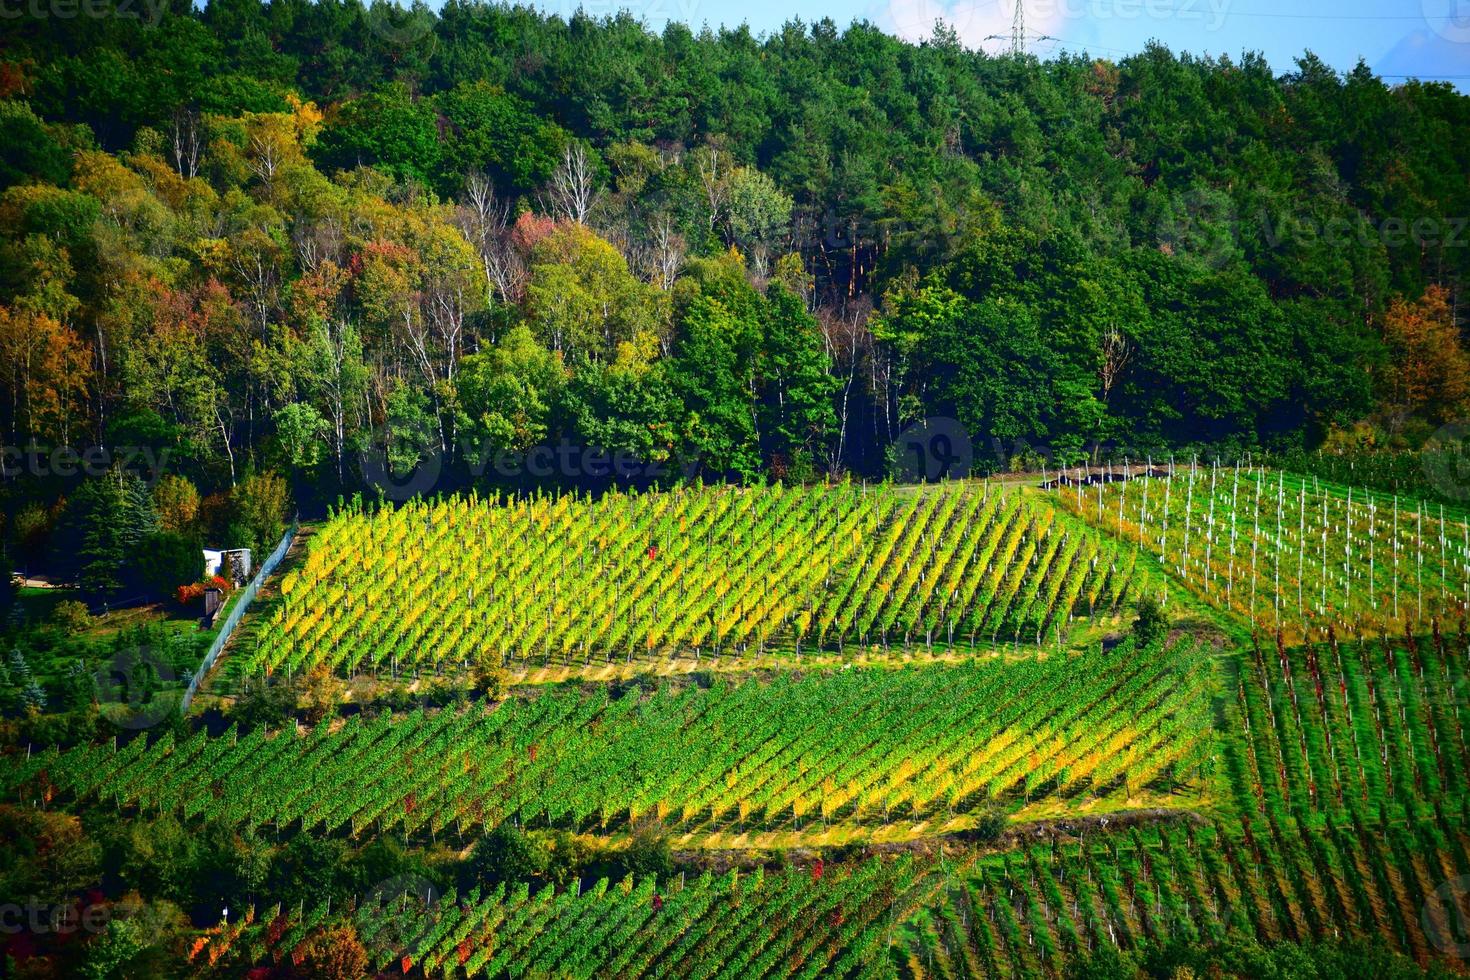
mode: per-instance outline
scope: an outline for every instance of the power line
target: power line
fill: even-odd
[[[1082,48],[1088,50],[1095,50],[1128,56],[1142,53],[1141,51],[1111,47],[1102,45],[1078,42],[1073,42],[1054,36],[1048,36],[1044,39],[1050,40],[1059,44]]]
[[[1124,49],[1085,42],[1074,42],[1053,36],[1044,35],[1035,39],[1050,40],[1060,45],[1083,49],[1087,51],[1096,50],[1126,56],[1131,56],[1142,53],[1140,50]],[[1454,74],[1404,73],[1388,73],[1374,72],[1375,77],[1386,78],[1405,78],[1426,81],[1461,80],[1470,79],[1470,75]],[[989,40],[999,36],[992,36]]]
[[[1282,19],[1301,19],[1331,21],[1354,20],[1416,21],[1439,20],[1450,20],[1454,21],[1465,19],[1463,15],[1450,14],[1440,15],[1425,14],[1407,15],[1340,14],[1316,13],[1298,13],[1227,10],[1221,12],[1224,18],[1235,16]]]

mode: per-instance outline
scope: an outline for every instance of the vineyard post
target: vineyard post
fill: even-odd
[[[1276,546],[1273,550],[1274,606],[1274,626],[1276,630],[1280,631],[1280,558],[1282,547],[1282,528],[1284,521],[1284,471],[1280,471],[1278,485],[1276,531]]]
[[[1250,616],[1254,619],[1256,613],[1255,608],[1258,589],[1258,566],[1259,532],[1260,497],[1262,486],[1260,473],[1258,475],[1255,499],[1255,504],[1253,508],[1253,520],[1254,526],[1252,538],[1251,589]]]
[[[1210,502],[1207,520],[1206,537],[1205,582],[1206,592],[1210,590],[1212,571],[1212,554],[1214,535],[1214,520],[1215,500],[1218,466],[1218,457],[1212,462],[1211,473]]]
[[[1324,492],[1322,496],[1322,526],[1321,549],[1321,597],[1319,605],[1319,615],[1326,616],[1327,580],[1327,544],[1329,520],[1328,503],[1328,495]]]
[[[1161,563],[1167,564],[1166,557],[1167,537],[1171,505],[1172,483],[1172,459],[1171,459],[1169,476],[1165,478],[1166,494],[1163,515],[1163,523],[1159,539],[1159,559]]]
[[[1369,502],[1369,537],[1368,535],[1370,567],[1369,571],[1368,588],[1371,606],[1376,612],[1377,604],[1377,595],[1375,579],[1376,561],[1376,498],[1370,497]]]
[[[1439,510],[1439,539],[1441,560],[1439,565],[1440,575],[1441,607],[1445,607],[1447,603],[1447,597],[1446,592],[1447,586],[1446,541],[1444,519],[1444,506],[1441,502]]]
[[[1416,585],[1417,619],[1422,621],[1423,615],[1422,573],[1423,563],[1423,501],[1421,497],[1418,508],[1416,539]]]
[[[1182,574],[1186,574],[1189,566],[1192,525],[1192,503],[1195,480],[1194,457],[1192,457],[1190,466],[1186,493],[1185,526],[1182,559],[1182,565],[1176,566]]]
[[[1142,547],[1147,549],[1148,545],[1147,538],[1147,522],[1149,517],[1148,506],[1148,496],[1149,488],[1152,478],[1153,467],[1151,453],[1147,458],[1147,466],[1143,483],[1143,489],[1140,507],[1140,539]]]
[[[1120,535],[1123,533],[1124,521],[1124,510],[1128,485],[1126,473],[1126,463],[1125,466],[1125,476],[1120,491],[1118,499],[1118,515],[1117,522]]]
[[[1352,588],[1352,552],[1353,530],[1352,495],[1352,488],[1349,486],[1347,497],[1347,514],[1345,524],[1344,542],[1345,552],[1344,571],[1346,595],[1346,608],[1351,608]]]
[[[1399,542],[1399,519],[1396,493],[1393,497],[1393,534],[1392,538],[1393,546],[1392,597],[1394,618],[1397,622],[1399,617],[1398,596]]]
[[[1301,545],[1305,538],[1305,501],[1306,491],[1304,480],[1299,491],[1299,536],[1298,559],[1298,598],[1299,614],[1305,618],[1303,591],[1304,567],[1303,554],[1304,550]]]

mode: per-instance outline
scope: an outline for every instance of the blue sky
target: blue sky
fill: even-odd
[[[1448,79],[1470,92],[1470,0],[1024,0],[1030,51],[1042,57],[1064,49],[1117,58],[1136,51],[1153,38],[1177,51],[1237,57],[1244,51],[1260,51],[1278,72],[1290,71],[1295,58],[1308,48],[1336,69],[1349,70],[1360,58],[1393,82],[1404,76]],[[735,4],[713,0],[535,0],[546,9],[565,14],[579,6],[597,15],[624,7],[656,29],[669,20],[710,26],[747,24],[756,32],[771,32],[795,16],[809,22],[829,16],[841,26],[863,17],[891,32],[916,41],[928,35],[936,18],[952,24],[968,46],[1000,50],[1005,43],[985,40],[993,34],[1009,35],[1017,0],[747,0]]]

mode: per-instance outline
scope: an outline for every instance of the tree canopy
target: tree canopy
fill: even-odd
[[[486,467],[487,454],[563,444],[631,455],[651,470],[730,478],[879,474],[901,429],[929,415],[956,418],[992,467],[1019,441],[1076,461],[1101,444],[1120,454],[1305,448],[1364,421],[1388,441],[1412,445],[1466,410],[1463,290],[1470,195],[1470,101],[1443,84],[1387,84],[1362,66],[1340,76],[1309,53],[1279,76],[1258,56],[1201,58],[1155,46],[1122,59],[991,57],[945,35],[907,44],[866,24],[792,23],[770,36],[672,25],[655,34],[628,16],[558,18],[526,8],[453,0],[437,13],[375,5],[210,0],[202,9],[164,10],[156,27],[130,18],[14,21],[0,63],[0,368],[0,423],[8,446],[148,446],[203,495],[226,494],[252,474],[279,472],[308,510],[357,490],[374,451],[407,468],[436,466],[432,487],[542,476]],[[267,548],[289,504],[272,488],[270,510],[233,518],[241,536]],[[43,478],[42,502],[75,488]]]

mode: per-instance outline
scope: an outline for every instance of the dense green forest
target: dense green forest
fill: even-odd
[[[526,8],[451,1],[438,13],[348,2],[225,0],[182,12],[130,5],[113,16],[6,20],[0,33],[0,430],[13,491],[47,506],[69,485],[54,448],[102,446],[92,465],[179,473],[207,494],[273,470],[308,510],[372,481],[374,459],[400,473],[433,459],[420,491],[483,482],[588,481],[611,469],[598,450],[621,455],[630,478],[882,475],[902,428],[923,417],[955,418],[971,436],[979,467],[1002,467],[1028,445],[1072,463],[1099,445],[1116,456],[1189,450],[1230,458],[1262,450],[1415,446],[1467,403],[1462,292],[1470,257],[1470,100],[1444,84],[1387,85],[1363,65],[1343,77],[1307,53],[1283,76],[1257,56],[1201,60],[1156,46],[1120,61],[995,57],[967,50],[941,29],[925,44],[902,43],[867,24],[793,23],[773,36],[671,25],[657,35],[630,17],[561,19]]]

